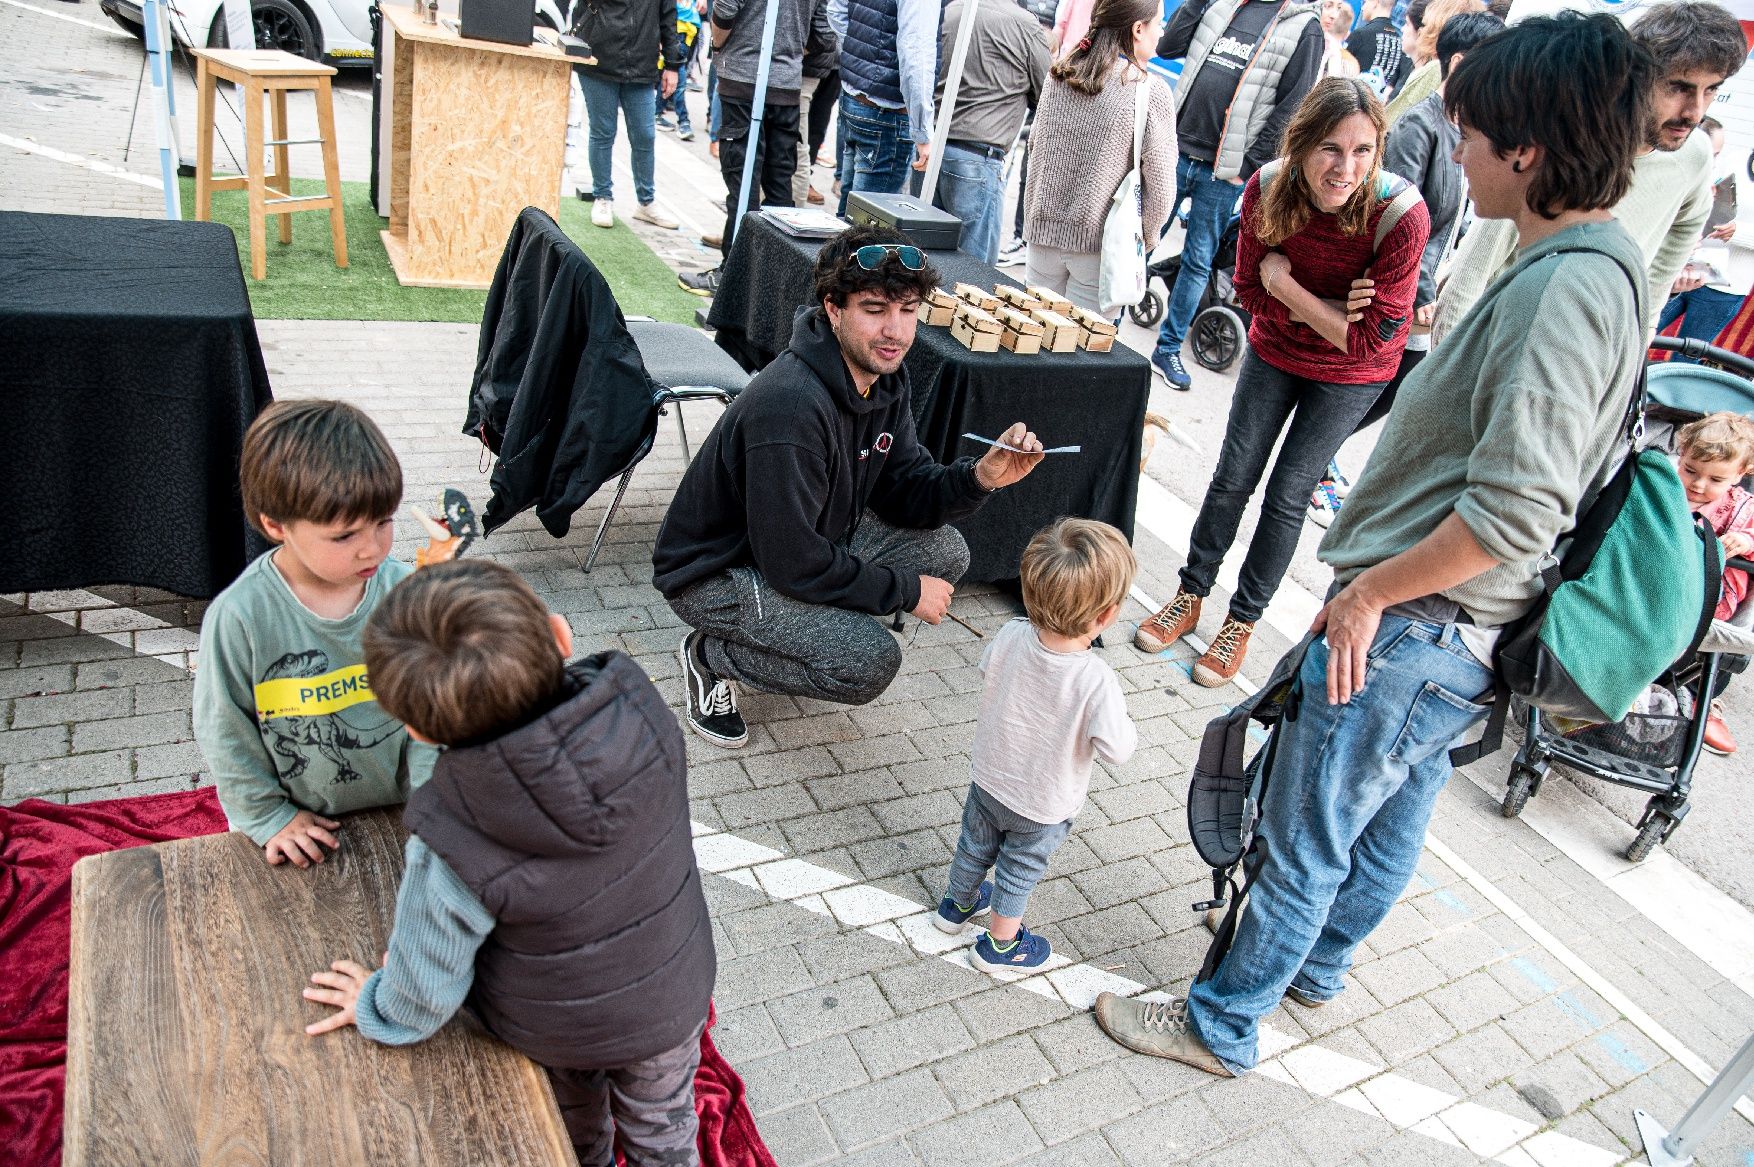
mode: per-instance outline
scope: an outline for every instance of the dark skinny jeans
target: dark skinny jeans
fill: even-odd
[[[1358,385],[1321,382],[1285,373],[1249,351],[1245,356],[1232,401],[1218,465],[1192,531],[1188,564],[1179,572],[1183,589],[1201,597],[1210,594],[1222,560],[1234,541],[1245,506],[1261,480],[1281,430],[1286,436],[1265,487],[1261,516],[1243,564],[1229,610],[1232,618],[1251,623],[1258,620],[1272,599],[1295,552],[1310,494],[1339,447],[1354,431],[1383,388],[1384,381]]]

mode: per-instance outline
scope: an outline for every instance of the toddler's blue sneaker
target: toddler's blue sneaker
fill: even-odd
[[[983,881],[979,888],[975,903],[966,909],[957,905],[949,894],[942,898],[931,920],[939,930],[952,935],[959,934],[969,919],[989,910],[993,888],[991,881]]]
[[[980,970],[989,972],[1006,971],[1029,971],[1040,968],[1051,955],[1051,944],[1047,939],[1020,927],[1017,935],[1009,947],[1002,949],[994,942],[990,932],[984,932],[973,947],[970,957],[970,964]]]

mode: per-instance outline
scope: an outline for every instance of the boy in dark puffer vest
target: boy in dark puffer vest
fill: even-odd
[[[411,795],[404,818],[411,833],[385,966],[374,972],[345,959],[314,975],[304,997],[340,1010],[306,1029],[316,1035],[353,1023],[370,1041],[407,1045],[433,1035],[467,1000],[490,1031],[546,1068],[575,1150],[585,1167],[612,1164],[617,1134],[628,1165],[698,1163],[693,1087],[717,960],[691,841],[683,744],[677,721],[641,670],[622,654],[607,652],[571,663],[571,631],[511,569],[471,559],[423,570],[385,598],[364,630],[364,650],[378,702],[417,739],[446,746],[429,780]]]

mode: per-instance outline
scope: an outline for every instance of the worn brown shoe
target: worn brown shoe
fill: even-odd
[[[1206,651],[1195,663],[1191,674],[1194,681],[1203,687],[1219,687],[1234,678],[1245,659],[1254,624],[1241,622],[1227,616],[1226,620]]]
[[[1147,1002],[1119,997],[1103,991],[1094,1002],[1094,1013],[1098,1025],[1116,1042],[1139,1053],[1176,1060],[1221,1077],[1235,1076],[1201,1041],[1187,1023],[1185,999],[1177,999],[1171,1002]]]
[[[1160,653],[1196,627],[1200,616],[1202,597],[1179,590],[1172,600],[1138,627],[1134,640],[1135,647],[1150,653]]]

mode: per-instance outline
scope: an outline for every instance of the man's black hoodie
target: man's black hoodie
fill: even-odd
[[[867,507],[891,526],[930,529],[973,512],[986,497],[974,476],[972,457],[941,466],[917,441],[906,368],[878,379],[868,396],[860,397],[823,309],[801,312],[788,349],[759,373],[726,411],[692,463],[674,497],[654,548],[654,585],[669,599],[699,581],[733,567],[753,565],[773,589],[794,599],[878,615],[911,610],[919,603],[919,577],[860,561],[845,546]]]

